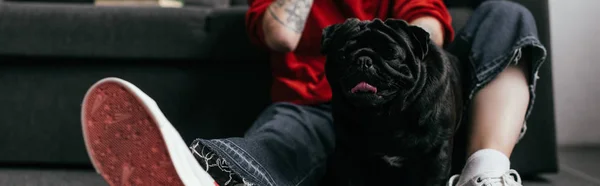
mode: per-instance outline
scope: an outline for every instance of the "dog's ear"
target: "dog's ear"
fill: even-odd
[[[387,25],[398,32],[402,31],[406,33],[410,38],[410,40],[413,46],[413,53],[418,57],[422,59],[427,55],[429,47],[430,37],[429,33],[420,27],[412,25],[409,25],[406,21],[399,19],[388,19],[385,21],[386,25]]]
[[[354,18],[348,18],[345,22],[328,26],[323,29],[321,44],[321,53],[323,54],[327,54],[333,46],[336,40],[341,39],[345,37],[351,32],[354,30],[356,30],[361,23],[360,19]]]
[[[418,56],[423,60],[428,53],[430,40],[430,34],[426,31],[420,27],[411,25],[407,28],[409,28],[408,34],[413,36],[412,37],[412,42],[414,46],[413,51],[414,54]]]
[[[336,31],[342,26],[338,24],[336,24],[325,27],[324,30],[323,28],[321,43],[321,54],[327,55],[326,54],[328,53],[334,39]]]

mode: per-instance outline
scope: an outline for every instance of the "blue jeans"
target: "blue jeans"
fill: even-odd
[[[210,139],[197,140],[210,148],[221,157],[226,159],[232,169],[246,181],[255,185],[276,186],[317,185],[326,173],[326,159],[333,151],[335,145],[334,138],[333,123],[329,104],[311,106],[297,105],[286,103],[274,103],[261,114],[253,125],[242,138]],[[476,93],[508,66],[518,61],[522,56],[526,56],[531,63],[529,82],[530,93],[531,98],[526,117],[530,114],[535,96],[535,88],[538,70],[546,58],[546,51],[538,39],[536,25],[530,12],[520,5],[506,1],[486,1],[475,10],[464,28],[458,31],[455,40],[447,46],[447,50],[458,57],[463,63],[464,70],[466,75],[464,81],[468,89],[464,95],[468,106]],[[525,124],[521,134],[525,134]]]

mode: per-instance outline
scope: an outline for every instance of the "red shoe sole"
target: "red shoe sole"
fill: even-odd
[[[83,121],[84,133],[89,154],[96,169],[110,185],[168,185],[179,186],[183,185],[173,165],[164,140],[156,122],[150,115],[144,104],[125,88],[117,83],[105,82],[96,86],[88,94],[84,103]]]

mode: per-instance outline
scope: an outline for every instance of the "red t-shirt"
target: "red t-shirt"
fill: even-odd
[[[438,19],[443,26],[446,42],[452,41],[454,35],[454,31],[451,26],[451,18],[443,0],[314,0],[312,7],[299,43],[295,51],[285,53],[270,51],[270,60],[274,81],[272,85],[271,94],[273,102],[290,102],[298,104],[317,104],[331,101],[331,90],[324,74],[325,57],[320,52],[322,29],[330,25],[343,22],[348,18],[353,17],[363,20],[394,18],[410,21],[423,16],[432,16]],[[262,23],[263,17],[267,11],[267,7],[275,0],[249,0],[250,7],[246,15],[246,26],[249,36],[254,43],[261,47],[267,48],[264,38]]]

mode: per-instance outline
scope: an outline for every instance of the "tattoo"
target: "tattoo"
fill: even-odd
[[[304,29],[305,23],[312,5],[312,0],[275,0],[274,5],[269,8],[269,12],[276,21],[297,33],[301,33]],[[283,10],[283,13],[282,18],[275,14],[276,10]]]
[[[280,8],[285,4],[286,0],[277,0],[273,3],[279,8]]]

